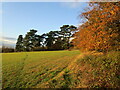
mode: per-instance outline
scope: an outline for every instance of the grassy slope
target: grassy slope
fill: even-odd
[[[73,81],[72,87],[76,87],[79,88],[83,87],[96,88],[102,87],[111,88],[120,88],[120,52],[110,52],[106,54],[92,53],[84,53],[81,58],[77,59],[71,67],[69,68],[71,72],[71,76],[72,74],[74,78]]]
[[[77,88],[92,87],[96,88],[101,87],[112,87],[110,88],[116,87],[120,87],[119,85],[120,81],[120,52],[110,52],[105,55],[98,53],[81,53],[81,55],[79,51],[51,51],[47,52],[39,52],[15,53],[3,54],[3,86],[4,88],[9,87],[21,87],[28,88],[26,87],[41,88]]]

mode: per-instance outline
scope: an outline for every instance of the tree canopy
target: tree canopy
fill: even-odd
[[[74,45],[78,48],[82,50],[93,50],[107,52],[105,51],[116,50],[120,50],[120,2],[104,2],[106,3],[98,2],[93,2],[89,3],[90,8],[85,12],[84,12],[80,15],[82,19],[83,20],[84,20],[82,25],[80,26],[79,27],[78,32],[73,36],[75,37],[74,41]]]
[[[78,28],[72,25],[62,25],[64,26],[60,27],[60,31],[51,31],[47,33],[41,34],[43,35],[37,35],[36,32],[38,31],[33,29],[28,32],[27,33],[23,39],[22,35],[19,35],[16,45],[16,51],[30,51],[39,50],[37,51],[42,50],[62,50],[71,48],[73,45],[71,44],[70,37],[71,39],[73,35],[75,30]]]
[[[19,35],[17,41],[16,46],[15,50],[16,48],[16,51],[23,51],[23,36],[21,35]]]

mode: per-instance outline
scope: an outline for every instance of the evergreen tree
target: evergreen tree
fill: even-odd
[[[37,47],[35,46],[40,44],[39,41],[39,36],[35,34],[37,31],[38,30],[31,29],[33,30],[29,30],[31,31],[26,33],[28,34],[26,34],[24,39],[23,40],[24,50],[27,51],[32,51],[34,47]]]
[[[54,49],[53,45],[55,41],[55,39],[57,35],[57,31],[50,31],[50,32],[46,34],[45,41],[46,45],[49,50]]]
[[[70,40],[74,33],[77,29],[78,28],[72,25],[63,25],[63,26],[59,28],[61,29],[60,33],[62,36],[63,46],[61,46],[65,49],[69,49],[70,47],[71,46],[72,46],[70,42]]]
[[[16,51],[20,51],[18,52],[23,51],[23,36],[21,35],[19,35],[17,40],[16,47],[15,46]]]
[[[16,44],[16,50],[19,51],[26,51],[41,50],[59,50],[68,49],[72,46],[71,43],[70,38],[73,36],[74,32],[77,28],[75,26],[71,25],[72,26],[68,25],[63,25],[63,26],[59,28],[62,30],[58,31],[51,31],[47,33],[41,35],[37,35],[36,32],[38,31],[33,29],[28,32],[27,33],[23,39],[21,34],[20,37],[19,35],[18,42]],[[19,44],[20,46],[21,44],[21,49],[18,48],[20,48]]]

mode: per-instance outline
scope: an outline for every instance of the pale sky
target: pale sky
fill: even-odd
[[[36,34],[41,34],[46,33],[53,30],[59,30],[60,27],[65,24],[69,25],[73,25],[77,26],[77,25],[81,24],[80,21],[79,15],[82,13],[87,6],[88,4],[84,2],[76,2],[78,3],[72,2],[3,2],[2,5],[2,9],[0,9],[0,17],[2,14],[2,36],[6,38],[3,38],[2,40],[9,43],[17,42],[15,41],[14,40],[17,39],[18,35],[25,35],[30,29],[34,29],[38,30],[38,33]],[[15,38],[13,41],[8,41],[8,38]]]

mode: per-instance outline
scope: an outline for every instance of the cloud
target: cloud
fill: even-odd
[[[2,45],[9,46],[15,46],[16,40],[15,38],[7,37],[0,37],[0,48]]]
[[[84,23],[80,23],[76,25],[78,27],[82,25]]]
[[[16,38],[8,37],[1,37],[4,39],[12,40],[16,40]]]
[[[80,7],[82,3],[80,2],[62,2],[61,5],[65,7],[73,8],[77,8]]]

